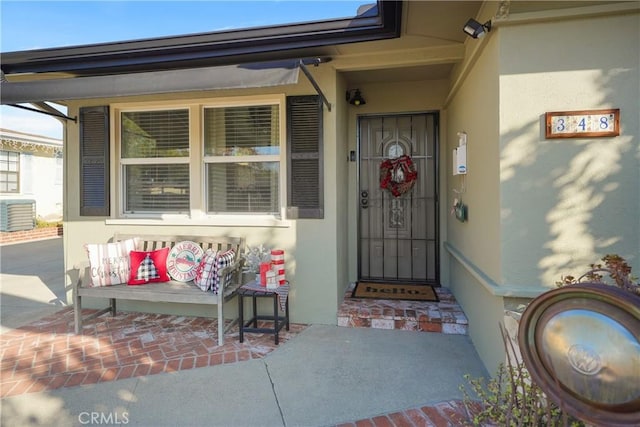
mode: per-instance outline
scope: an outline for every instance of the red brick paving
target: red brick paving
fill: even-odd
[[[466,316],[452,294],[447,288],[435,287],[440,302],[407,301],[403,300],[380,300],[350,297],[355,284],[351,284],[345,293],[343,302],[339,308],[337,316],[337,322],[339,326],[406,330],[452,334],[468,334],[468,321]]]
[[[232,331],[226,339],[224,346],[217,346],[217,321],[213,319],[153,314],[129,313],[119,313],[114,317],[104,315],[90,322],[85,322],[82,335],[74,335],[73,330],[73,309],[67,308],[57,313],[26,326],[0,335],[0,398],[34,392],[116,380],[261,358],[277,348],[272,335],[260,334],[249,334],[241,345],[234,337],[238,335]],[[305,329],[305,325],[291,324],[291,331],[280,331],[281,344]]]
[[[335,427],[447,427],[468,426],[472,425],[467,415],[467,411],[462,401],[446,401],[427,407],[408,409],[408,410],[382,415],[349,423],[341,424]]]
[[[55,389],[104,382],[262,358],[277,348],[271,334],[248,334],[242,344],[237,339],[237,327],[227,334],[224,346],[217,346],[217,320],[211,319],[168,315],[118,312],[115,317],[104,315],[85,323],[82,335],[73,334],[73,309],[68,307],[55,314],[28,325],[0,335],[0,398]],[[369,427],[416,427],[425,426],[446,427],[466,425],[466,410],[461,401],[450,401],[355,421],[340,426]],[[307,327],[291,323],[290,331],[280,331],[280,346]],[[86,310],[85,315],[92,311]]]

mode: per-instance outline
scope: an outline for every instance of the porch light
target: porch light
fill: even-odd
[[[472,18],[470,18],[464,26],[463,30],[466,34],[475,39],[483,37],[487,32],[490,32],[491,28],[491,22],[490,20],[482,24]]]
[[[364,98],[363,98],[359,89],[354,89],[356,90],[347,90],[346,95],[346,100],[352,105],[358,106],[366,104],[366,102]],[[352,94],[353,91],[353,96]]]

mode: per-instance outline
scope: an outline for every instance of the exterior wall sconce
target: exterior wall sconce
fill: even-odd
[[[366,102],[364,98],[363,98],[359,89],[354,89],[356,90],[347,90],[346,95],[346,100],[352,105],[358,106],[366,104]]]
[[[491,22],[490,20],[482,24],[475,20],[471,18],[466,23],[463,28],[464,33],[475,39],[483,37],[487,32],[490,32],[491,28]]]

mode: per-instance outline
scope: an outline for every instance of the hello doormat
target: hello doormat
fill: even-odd
[[[364,282],[358,282],[352,293],[353,298],[391,299],[398,300],[429,301],[438,302],[439,300],[433,287],[429,285],[399,284]]]

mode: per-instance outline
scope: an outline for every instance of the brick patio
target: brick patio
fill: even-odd
[[[120,312],[114,317],[104,315],[85,323],[82,336],[73,334],[73,308],[65,308],[56,314],[10,332],[0,335],[0,394],[2,398],[23,394],[130,378],[263,358],[277,348],[271,334],[248,334],[242,344],[237,341],[237,326],[226,335],[224,346],[217,346],[217,320],[207,318]],[[449,401],[356,421],[342,426],[429,426],[444,427],[466,425],[466,410],[461,401]],[[306,325],[292,323],[289,331],[282,330],[280,334],[280,347],[305,329]],[[89,314],[93,310],[85,310],[84,315]]]
[[[73,330],[73,309],[67,308],[54,315],[13,331],[0,335],[1,368],[0,391],[1,397],[115,380],[262,358],[276,348],[272,335],[251,334],[240,344],[237,339],[237,329],[226,337],[224,346],[217,346],[217,321],[206,318],[120,312],[114,317],[104,315],[85,323],[82,335],[74,335]],[[281,344],[305,329],[305,325],[291,324],[290,331],[283,330],[280,334]],[[92,310],[86,310],[83,314],[89,314]]]

